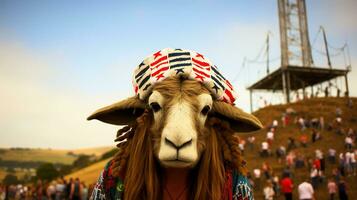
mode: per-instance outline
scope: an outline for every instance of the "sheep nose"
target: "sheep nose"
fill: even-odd
[[[180,150],[180,149],[190,145],[192,144],[192,139],[190,139],[185,142],[178,144],[176,141],[176,143],[166,137],[165,138],[165,142],[167,145],[172,147],[176,149],[176,150]]]

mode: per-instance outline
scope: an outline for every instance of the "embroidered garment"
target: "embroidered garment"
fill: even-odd
[[[140,99],[144,100],[150,92],[154,84],[165,79],[165,78],[173,76],[183,76],[189,79],[196,80],[202,83],[212,94],[217,100],[232,104],[233,104],[236,98],[236,94],[230,82],[226,79],[223,76],[215,65],[201,54],[190,50],[174,49],[166,48],[151,55],[144,59],[144,61],[135,69],[133,79],[133,84],[135,92]]]
[[[90,200],[122,200],[124,191],[124,183],[122,179],[113,177],[112,172],[112,160],[106,166],[102,172],[94,188]],[[229,200],[254,200],[253,193],[251,186],[247,178],[240,174],[239,175],[236,171],[228,170],[226,172],[226,182],[223,191],[222,197],[228,197]]]

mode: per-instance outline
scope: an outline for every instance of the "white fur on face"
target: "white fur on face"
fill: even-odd
[[[158,154],[158,158],[161,164],[166,167],[174,167],[178,168],[183,167],[194,167],[199,160],[200,154],[197,149],[197,142],[198,134],[196,129],[195,118],[198,118],[199,126],[203,127],[205,123],[207,116],[202,114],[201,110],[206,106],[212,107],[212,97],[208,94],[202,94],[196,97],[195,101],[197,101],[199,105],[199,112],[193,110],[193,106],[188,102],[180,99],[170,107],[165,107],[165,100],[159,92],[154,91],[149,98],[149,105],[154,102],[159,104],[162,108],[162,109],[154,113],[154,123],[162,123],[165,121],[166,123],[162,131],[159,151]],[[166,114],[167,119],[163,120],[164,112],[168,112]]]

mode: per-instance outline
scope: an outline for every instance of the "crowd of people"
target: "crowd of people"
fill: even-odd
[[[357,137],[357,132],[351,128],[344,126],[341,109],[337,108],[334,120],[326,124],[324,117],[308,119],[302,116],[294,115],[286,112],[282,115],[280,127],[277,119],[273,120],[271,124],[267,127],[267,132],[265,140],[261,142],[260,149],[255,143],[256,139],[254,135],[247,138],[240,145],[240,150],[252,150],[255,148],[259,148],[259,156],[266,158],[276,157],[277,161],[284,169],[274,171],[268,161],[270,159],[264,159],[261,167],[253,169],[248,175],[250,182],[254,187],[256,193],[261,192],[266,200],[273,200],[282,195],[288,200],[293,198],[293,192],[296,186],[299,199],[314,199],[315,191],[324,188],[328,191],[330,200],[337,199],[345,200],[348,199],[347,186],[346,178],[352,176],[357,178],[357,151],[355,144]],[[324,134],[334,134],[338,140],[344,139],[345,149],[338,153],[332,144],[325,152],[315,146],[313,154],[302,153],[305,148],[312,146],[320,140],[323,140]],[[283,135],[284,127],[295,126],[300,132],[296,136],[288,138],[285,144],[279,143],[275,145],[275,139],[278,133]],[[296,172],[300,176],[302,172],[307,179],[301,181],[302,177],[298,177],[300,183],[296,185]],[[328,171],[326,169],[328,165],[330,167]],[[276,130],[281,129],[281,131]]]
[[[326,123],[324,117],[308,118],[297,115],[293,108],[289,108],[282,114],[281,121],[274,119],[268,127],[265,139],[257,146],[257,140],[254,135],[248,137],[240,140],[239,147],[242,153],[259,148],[259,156],[266,158],[272,158],[276,160],[282,168],[274,171],[270,163],[271,159],[264,159],[260,167],[254,169],[248,173],[248,178],[256,193],[262,193],[265,200],[273,200],[281,196],[288,200],[293,199],[293,194],[295,187],[300,199],[315,199],[315,192],[323,188],[327,191],[330,200],[338,199],[343,200],[348,200],[348,185],[346,180],[349,176],[357,178],[357,149],[355,145],[357,138],[357,132],[352,128],[345,125],[342,115],[342,109],[336,108],[334,119]],[[0,185],[0,200],[34,199],[37,200],[88,200],[93,186],[87,187],[85,183],[80,181],[79,178],[66,180],[62,177],[51,182],[38,180],[36,184]],[[344,150],[337,151],[333,144],[323,150],[315,146],[314,151],[308,154],[302,153],[305,148],[312,147],[316,142],[323,141],[326,134],[333,134],[336,140],[341,140],[344,144]],[[300,131],[294,136],[288,137],[285,143],[275,141],[278,135],[276,134],[284,134],[285,127],[295,127]],[[296,174],[301,175],[303,173],[303,177],[297,177]],[[297,178],[300,182],[297,185]]]
[[[90,189],[85,183],[80,181],[79,178],[66,180],[62,177],[57,180],[48,182],[46,181],[38,180],[36,184],[30,184],[4,185],[0,185],[0,200],[88,200],[90,195]]]

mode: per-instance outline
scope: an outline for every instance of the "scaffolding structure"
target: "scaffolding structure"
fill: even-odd
[[[301,89],[305,92],[305,88],[310,87],[313,94],[313,86],[342,76],[345,78],[345,86],[346,90],[345,95],[349,95],[348,80],[347,76],[351,68],[349,66],[344,69],[333,68],[331,64],[328,45],[325,30],[321,27],[324,39],[327,62],[328,66],[320,67],[314,66],[308,31],[307,14],[305,0],[278,0],[278,7],[280,34],[281,63],[279,68],[271,73],[269,71],[269,49],[267,49],[267,75],[251,85],[247,88],[250,92],[250,100],[251,112],[253,109],[253,92],[257,90],[272,91],[282,91],[286,103],[290,103],[291,92]],[[269,48],[269,34],[267,40],[267,48]]]

